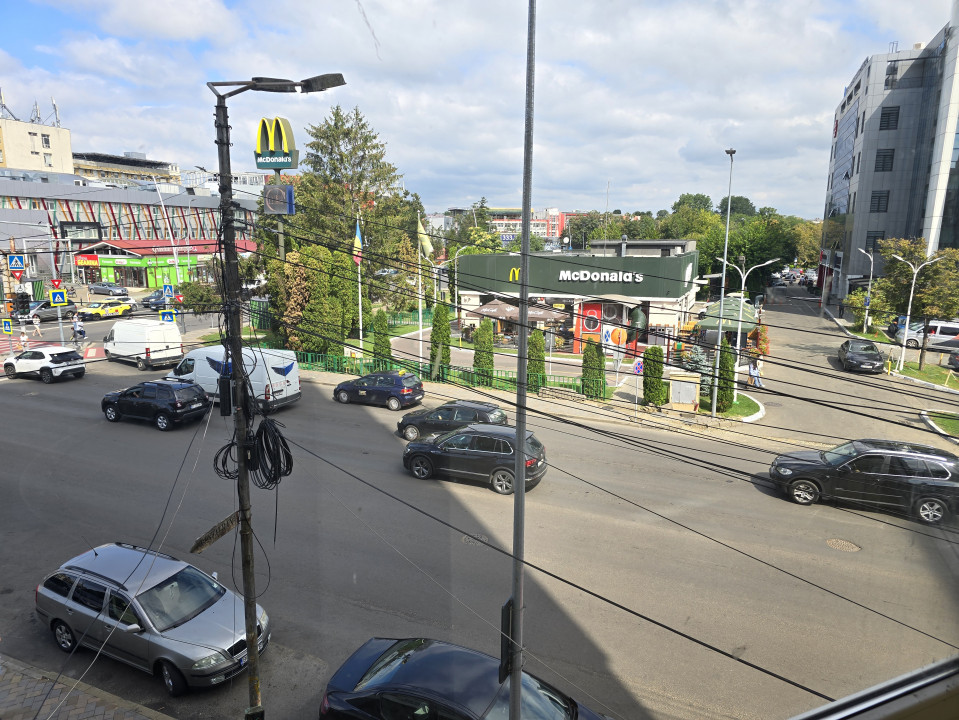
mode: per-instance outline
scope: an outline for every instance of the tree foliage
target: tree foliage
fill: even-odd
[[[646,403],[657,407],[666,403],[668,395],[668,387],[663,380],[664,364],[663,349],[659,346],[654,345],[648,347],[643,354],[643,397]]]
[[[716,208],[717,213],[725,220],[727,210],[727,206],[730,206],[731,216],[739,215],[752,216],[757,213],[755,206],[747,197],[743,196],[733,195],[730,200],[729,196],[724,196],[717,205]]]
[[[682,207],[689,207],[695,210],[703,210],[711,212],[713,208],[712,200],[709,195],[702,194],[682,193],[679,198],[671,207],[674,214]]]
[[[731,409],[734,401],[734,385],[735,363],[734,354],[727,340],[724,337],[720,351],[719,374],[719,385],[717,393],[717,412],[726,412]]]
[[[473,335],[474,353],[473,367],[477,385],[490,385],[492,381],[494,365],[494,353],[493,326],[490,318],[483,318]]]
[[[451,364],[451,350],[450,346],[451,338],[450,320],[448,306],[443,302],[434,307],[432,318],[432,326],[430,342],[430,364],[433,368],[439,355],[439,365],[447,367]]]
[[[589,339],[585,344],[582,357],[582,372],[581,379],[582,391],[585,396],[592,399],[605,399],[606,380],[605,375],[605,357],[601,345]]]
[[[392,364],[393,357],[392,355],[391,336],[389,330],[388,321],[386,313],[383,309],[379,309],[374,316],[373,325],[373,331],[374,337],[373,342],[374,366],[378,369],[388,369]]]
[[[531,332],[528,339],[527,382],[527,390],[531,393],[535,393],[546,384],[545,339],[542,331],[537,329]]]

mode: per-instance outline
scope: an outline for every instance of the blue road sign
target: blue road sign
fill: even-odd
[[[12,335],[13,331],[12,326],[12,320],[8,319],[2,319],[2,330],[3,334]]]
[[[9,270],[25,270],[24,261],[24,255],[8,255],[8,266]]]
[[[170,322],[172,323],[176,321],[176,313],[172,310],[165,310],[159,312],[160,317],[161,321],[166,322]]]
[[[50,293],[51,305],[56,306],[64,306],[68,304],[66,292],[65,290],[51,290]]]
[[[172,284],[164,284],[163,289],[163,296],[171,299],[174,295],[173,286]]]
[[[643,374],[643,359],[638,359],[634,366],[634,374]]]

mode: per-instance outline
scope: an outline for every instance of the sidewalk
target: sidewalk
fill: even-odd
[[[39,720],[81,720],[87,718],[102,720],[172,720],[171,717],[130,702],[69,678],[62,678],[54,685],[55,673],[35,668],[5,656],[0,656],[0,720],[32,720],[35,716]]]

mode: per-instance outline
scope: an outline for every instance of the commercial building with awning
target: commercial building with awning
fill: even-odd
[[[668,345],[689,318],[697,287],[695,280],[698,264],[695,241],[630,240],[602,248],[608,254],[580,253],[536,253],[528,258],[528,287],[530,308],[556,309],[568,317],[566,324],[574,333],[574,351],[579,352],[585,339],[608,344],[612,329],[630,326],[630,315],[638,307],[649,322],[625,351],[640,352],[649,344]],[[477,325],[483,313],[477,313],[478,308],[499,297],[508,303],[520,293],[520,256],[516,253],[462,255],[458,260],[457,281],[463,325]],[[530,313],[531,325],[543,324]]]

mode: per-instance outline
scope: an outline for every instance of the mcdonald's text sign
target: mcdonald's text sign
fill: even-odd
[[[260,169],[290,169],[298,167],[298,152],[296,148],[291,126],[287,118],[275,117],[271,119],[261,118],[257,131],[255,157],[256,167]]]

